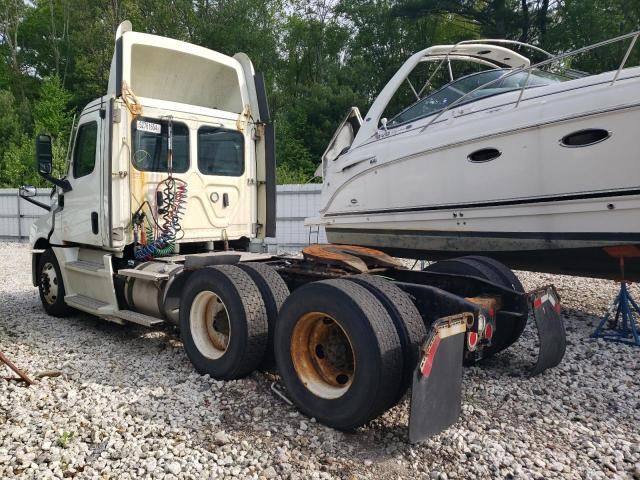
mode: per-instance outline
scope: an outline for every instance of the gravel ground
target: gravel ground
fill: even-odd
[[[518,376],[518,370],[530,355],[536,333],[528,328],[518,344],[481,365],[464,370],[463,415],[453,427],[417,447],[406,444],[408,409],[406,401],[356,432],[347,434],[331,430],[299,414],[270,391],[271,377],[260,372],[240,381],[220,382],[196,374],[185,355],[177,333],[170,328],[150,330],[134,326],[118,326],[80,313],[64,320],[44,315],[35,288],[31,287],[29,250],[25,244],[0,243],[0,349],[31,375],[53,370],[62,372],[61,376],[41,378],[30,388],[0,379],[0,478],[292,478],[391,479],[402,478],[629,478],[640,479],[640,349],[588,338],[617,288],[613,282],[529,273],[520,274],[527,288],[553,282],[561,293],[568,338],[567,354],[562,365],[531,380]],[[640,299],[640,288],[631,289]]]

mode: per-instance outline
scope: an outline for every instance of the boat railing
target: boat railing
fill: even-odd
[[[532,70],[540,68],[581,54],[594,49],[611,44],[620,42],[627,39],[631,39],[630,44],[610,84],[611,87],[616,83],[640,35],[640,31],[636,31],[581,48],[554,56],[547,52],[535,46],[511,40],[496,40],[492,39],[476,40],[467,40],[459,42],[453,46],[447,56],[457,47],[464,44],[491,43],[495,43],[514,44],[529,47],[551,57],[532,65],[515,68],[507,71],[502,75],[466,93],[446,107],[441,110],[430,120],[428,124],[421,129],[420,134],[428,128],[439,118],[445,113],[463,102],[476,92],[490,86],[498,83],[506,78],[523,72],[527,72],[527,76],[523,86],[519,88],[519,95],[514,108],[517,108],[520,104],[525,91],[528,86]]]

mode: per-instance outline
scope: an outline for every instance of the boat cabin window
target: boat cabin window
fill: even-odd
[[[139,117],[132,122],[133,152],[133,164],[139,170],[153,172],[168,172],[168,143],[169,121],[165,119],[159,119]],[[189,129],[184,123],[172,121],[172,145],[173,149],[172,164],[172,171],[176,173],[185,173],[189,167]]]
[[[519,72],[496,82],[502,76],[510,71],[505,69],[492,69],[462,77],[449,83],[435,92],[419,100],[388,121],[388,126],[392,127],[434,114],[447,107],[462,97],[468,95],[460,104],[472,102],[482,98],[520,89],[527,81],[527,72]],[[567,80],[567,78],[548,72],[533,69],[527,84],[527,88],[551,84]],[[484,89],[479,87],[494,81]]]

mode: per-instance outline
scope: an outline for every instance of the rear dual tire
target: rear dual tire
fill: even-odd
[[[373,275],[362,274],[349,277],[346,279],[364,287],[377,298],[384,307],[393,322],[400,341],[403,357],[403,366],[402,383],[397,396],[395,404],[403,397],[412,382],[414,370],[419,360],[419,349],[427,334],[427,330],[424,321],[409,295],[389,280]]]
[[[237,379],[247,375],[257,368],[264,357],[268,343],[268,324],[266,307],[259,289],[249,274],[236,266],[222,265],[200,269],[192,274],[183,291],[180,307],[180,329],[185,351],[197,371],[221,380]]]
[[[462,257],[439,261],[428,266],[424,269],[429,272],[469,275],[481,278],[523,294],[524,288],[514,272],[503,264],[491,258],[482,256],[465,256]],[[494,335],[492,339],[492,344],[484,350],[484,358],[489,357],[507,348],[518,340],[525,328],[528,316],[528,307],[525,300],[520,306],[520,317],[504,319],[498,318]]]
[[[261,366],[263,368],[269,368],[274,364],[273,341],[273,336],[276,322],[279,311],[289,295],[289,289],[284,281],[274,268],[268,265],[254,262],[239,263],[237,266],[249,275],[259,289],[262,298],[265,306],[268,328],[268,339],[267,348]]]
[[[303,413],[337,429],[348,430],[361,426],[395,404],[403,385],[403,350],[394,322],[381,302],[366,288],[344,278],[309,283],[294,291],[282,306],[275,331],[275,357],[279,372],[290,398]]]

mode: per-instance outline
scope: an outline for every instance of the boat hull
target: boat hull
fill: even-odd
[[[629,243],[621,244],[620,236],[594,236],[588,233],[577,234],[573,232],[550,234],[546,233],[508,232],[463,232],[379,230],[371,229],[339,229],[327,228],[327,240],[332,243],[360,245],[379,249],[397,257],[428,260],[432,261],[468,255],[482,255],[497,259],[514,269],[537,271],[561,274],[616,279],[621,277],[619,261],[608,254],[604,248],[625,245],[640,248],[640,234],[627,236]],[[625,278],[631,281],[640,281],[640,257],[625,258]]]
[[[324,181],[322,219],[330,242],[371,246],[399,256],[423,259],[437,259],[472,254],[489,255],[514,268],[612,278],[619,277],[618,260],[609,256],[603,247],[640,244],[640,120],[640,68],[626,70],[615,85],[611,86],[612,73],[528,90],[519,105],[511,93],[485,99],[448,113],[431,126],[427,119],[377,137],[330,163]],[[563,139],[588,129],[603,133],[601,140],[574,146],[563,143]],[[626,277],[640,280],[638,259],[627,259]],[[485,162],[474,162],[471,154],[486,148],[499,154]]]

